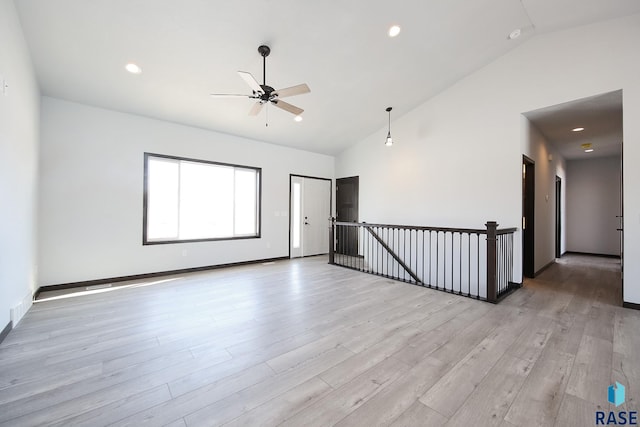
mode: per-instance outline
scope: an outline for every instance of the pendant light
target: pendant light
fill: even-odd
[[[388,132],[385,143],[386,146],[392,146],[393,144],[393,140],[390,133],[390,113],[392,109],[392,107],[385,108],[388,113],[389,117],[388,128]]]

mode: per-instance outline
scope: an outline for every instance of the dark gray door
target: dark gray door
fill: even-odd
[[[336,180],[336,218],[338,222],[358,222],[359,176],[340,178]],[[358,255],[358,236],[356,227],[336,226],[336,252],[342,254],[355,256]]]
[[[560,177],[556,176],[556,184],[555,197],[556,201],[555,210],[555,257],[560,259],[562,255],[561,248],[561,211],[561,201],[562,199],[561,194],[562,182]]]
[[[535,207],[534,203],[535,191],[535,163],[527,157],[523,155],[523,177],[522,181],[523,191],[523,221],[522,225],[523,233],[523,276],[531,278],[535,277],[534,252],[535,247],[534,232],[534,217]]]

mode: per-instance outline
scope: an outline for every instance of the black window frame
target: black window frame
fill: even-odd
[[[143,226],[142,245],[155,245],[184,243],[218,241],[257,239],[261,238],[262,224],[262,168],[258,167],[228,163],[163,154],[144,152],[144,159],[143,198]],[[257,193],[257,222],[256,220],[257,231],[256,235],[208,238],[186,239],[156,240],[148,240],[147,232],[148,200],[148,165],[150,157],[180,161],[184,161],[229,167],[255,170],[258,178]]]

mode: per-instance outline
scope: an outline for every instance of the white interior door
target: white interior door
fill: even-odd
[[[293,176],[291,176],[291,222],[290,227],[291,233],[291,257],[298,257],[315,255],[327,253],[329,242],[328,229],[330,213],[331,185],[330,180]]]

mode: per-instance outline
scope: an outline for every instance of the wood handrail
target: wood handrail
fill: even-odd
[[[340,222],[336,221],[334,225],[347,226],[351,226],[355,227],[359,226],[366,227],[383,227],[393,229],[403,229],[431,231],[460,233],[483,234],[488,234],[486,229],[457,228],[449,227],[418,226],[380,224],[361,222]],[[506,234],[513,233],[519,230],[515,227],[511,228],[501,229],[495,230],[497,235]]]

